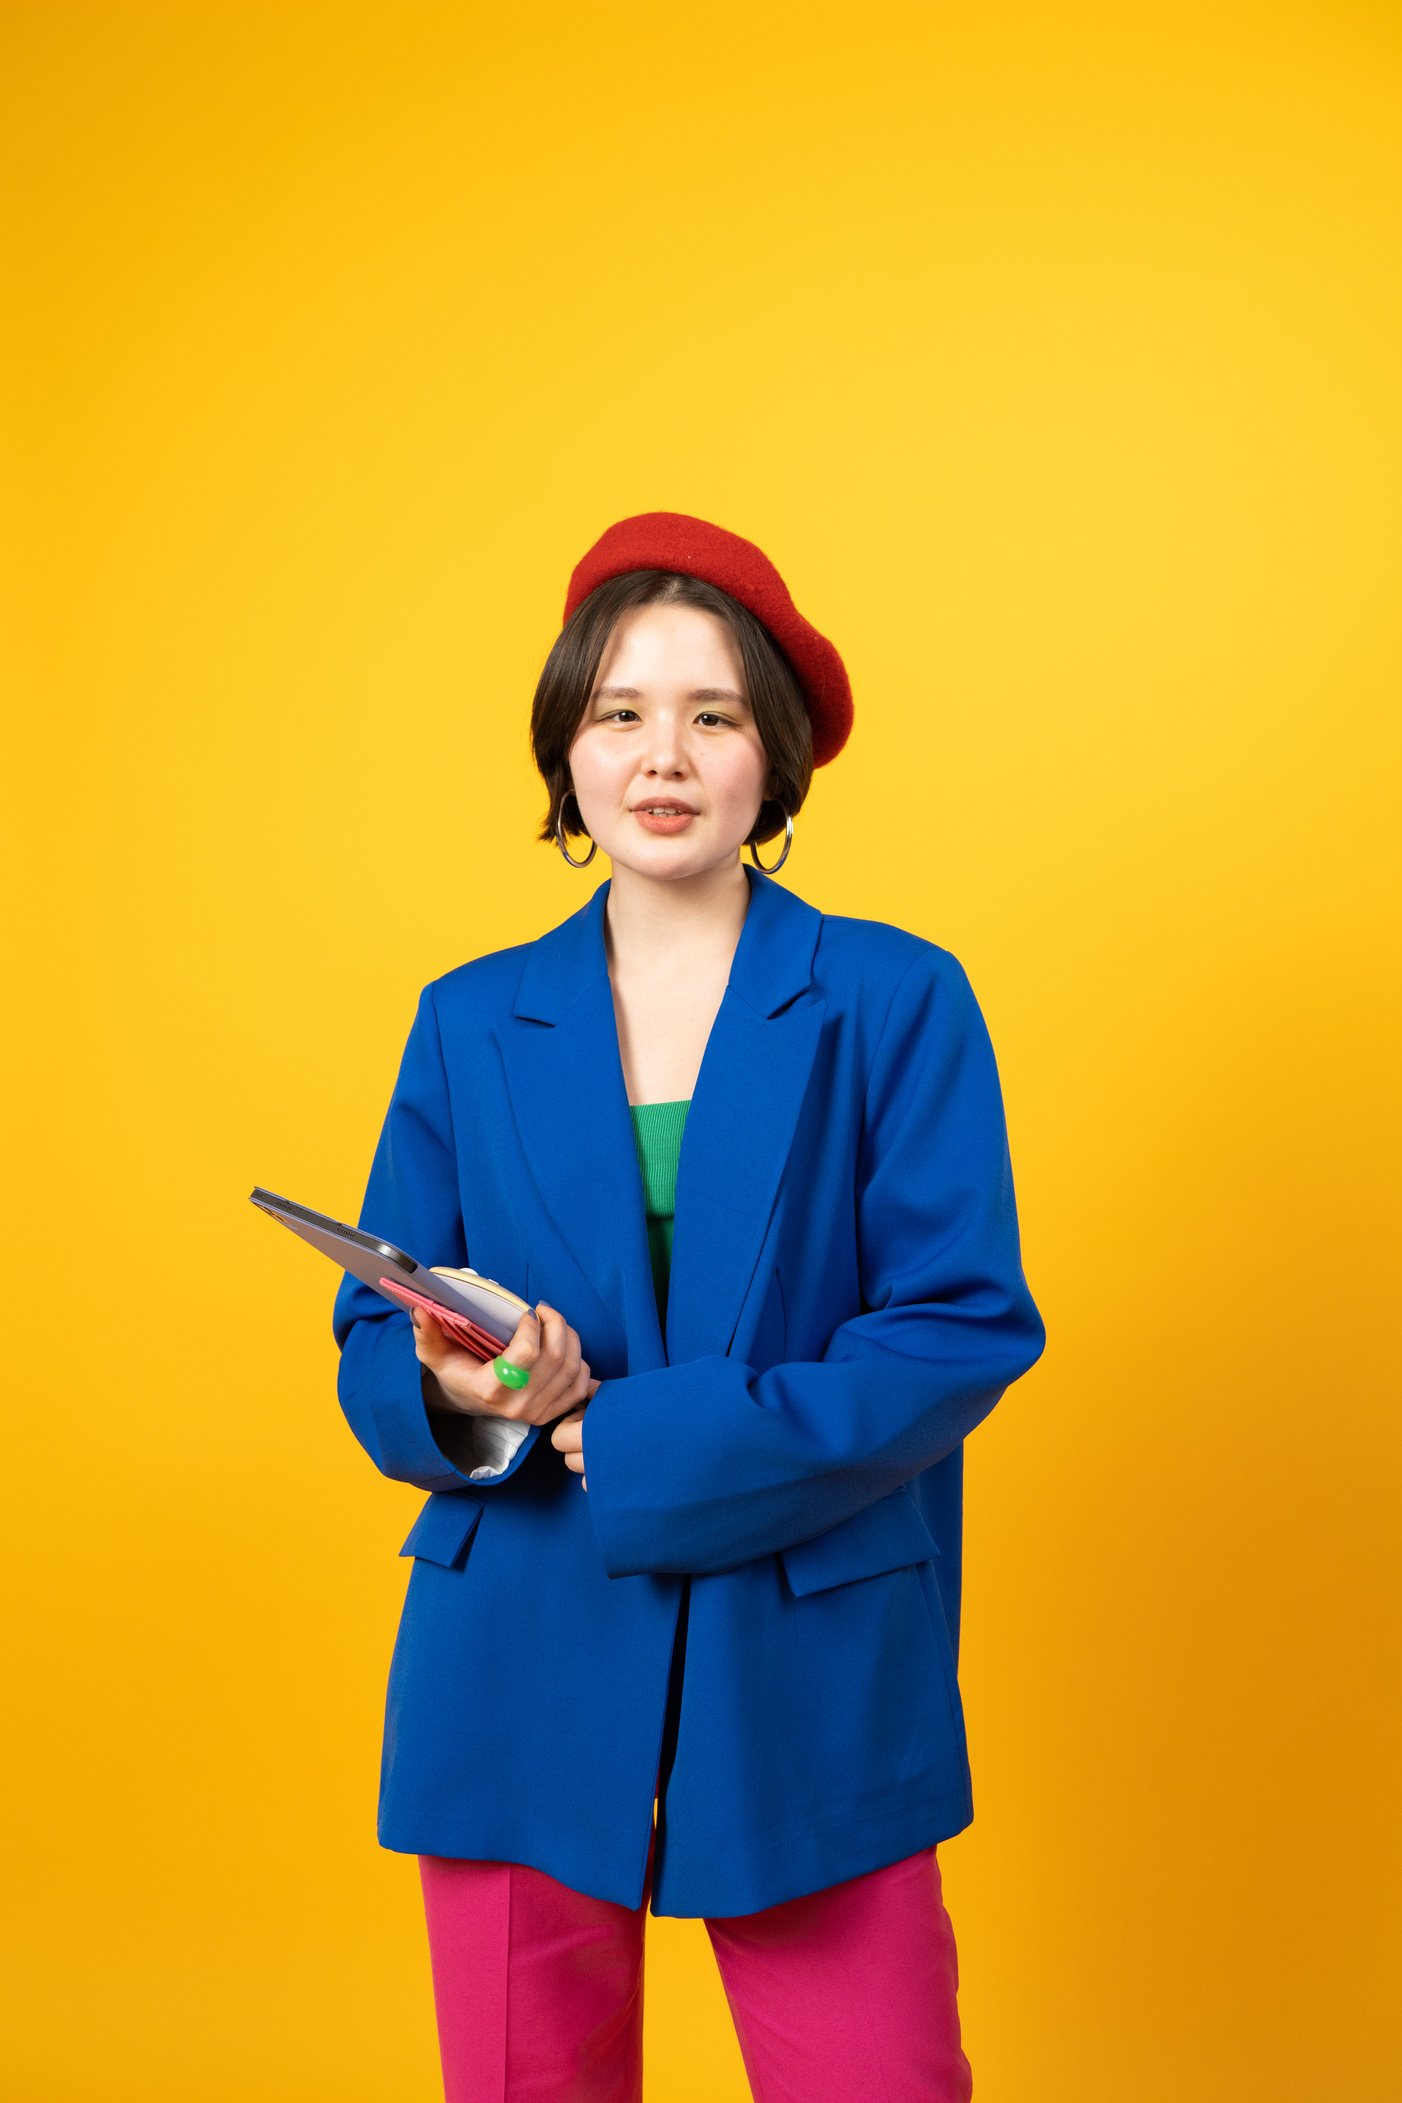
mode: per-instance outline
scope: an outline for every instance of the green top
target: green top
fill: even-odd
[[[677,1174],[683,1134],[690,1098],[671,1102],[630,1105],[643,1185],[649,1245],[660,1320],[665,1324],[673,1236]]]

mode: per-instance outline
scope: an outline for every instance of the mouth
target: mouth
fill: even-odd
[[[662,803],[655,805],[641,805],[633,807],[633,813],[642,829],[656,836],[679,835],[684,832],[698,815],[689,805],[674,803]]]

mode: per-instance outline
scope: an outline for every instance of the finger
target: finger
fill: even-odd
[[[504,1395],[524,1394],[528,1386],[533,1400],[536,1396],[539,1377],[536,1370],[542,1354],[539,1331],[539,1322],[534,1309],[525,1309],[522,1314],[515,1330],[498,1355],[507,1365],[519,1368],[531,1375],[531,1380],[518,1386],[502,1380],[496,1370],[492,1372],[493,1391],[491,1400],[498,1404]]]
[[[454,1338],[435,1315],[415,1305],[409,1311],[421,1360],[435,1370],[453,1361],[476,1356]]]
[[[410,1310],[417,1354],[421,1362],[433,1369],[441,1363],[446,1353],[447,1341],[439,1324],[416,1306]]]
[[[552,1370],[542,1375],[540,1390],[537,1397],[538,1404],[548,1404],[573,1378],[571,1367],[578,1341],[559,1311],[543,1300],[537,1303],[542,1325],[542,1356]]]
[[[543,1352],[553,1357],[560,1354],[566,1327],[562,1314],[548,1303],[541,1301],[536,1304],[541,1326],[541,1342]]]
[[[522,1314],[510,1340],[503,1348],[502,1355],[508,1357],[511,1362],[533,1367],[540,1358],[542,1350],[542,1326],[536,1308],[527,1308]]]

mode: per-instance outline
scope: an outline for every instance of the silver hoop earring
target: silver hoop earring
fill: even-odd
[[[555,832],[557,845],[562,856],[572,868],[585,868],[592,861],[597,851],[597,841],[591,840],[589,854],[581,860],[577,861],[569,853],[562,834],[563,803],[558,817]]]
[[[792,815],[785,813],[785,843],[782,851],[775,863],[767,867],[759,860],[753,836],[746,843],[749,848],[753,864],[765,874],[772,874],[782,866],[789,853],[793,836],[793,824]]]

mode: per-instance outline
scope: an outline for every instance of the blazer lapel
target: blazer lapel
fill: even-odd
[[[605,943],[606,878],[577,912],[529,946],[511,1017],[495,1027],[520,1143],[546,1213],[598,1304],[594,1322],[611,1360],[633,1373],[728,1350],[763,1243],[817,1048],[826,1004],[798,998],[809,990],[821,913],[750,864],[745,866],[751,894],[724,995],[707,1043],[684,1132],[679,1168],[665,1342],[659,1322],[648,1246],[644,1194],[621,1059]]]
[[[684,1130],[679,1166],[667,1310],[666,1353],[672,1363],[728,1352],[769,1224],[820,1038],[827,1004],[809,991],[822,914],[752,865],[746,865],[752,893],[723,998],[709,1036]]]

